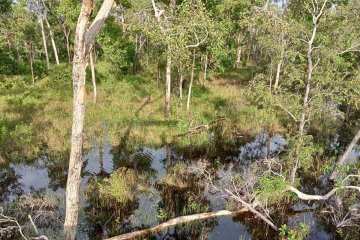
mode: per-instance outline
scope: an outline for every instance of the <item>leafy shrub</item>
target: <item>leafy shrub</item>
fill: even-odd
[[[135,192],[139,186],[139,179],[135,171],[131,169],[120,168],[112,174],[109,178],[105,179],[97,184],[100,196],[104,201],[115,201],[118,203],[125,203],[134,200],[135,196]]]
[[[256,193],[259,199],[259,200],[270,203],[274,203],[278,202],[286,196],[285,189],[286,191],[287,183],[284,178],[283,178],[279,176],[267,176],[263,175],[265,176],[260,177],[257,183]]]
[[[285,224],[281,226],[280,230],[280,234],[281,240],[301,240],[306,239],[309,233],[309,228],[306,224],[302,223],[301,222],[299,227],[295,229],[291,229]]]

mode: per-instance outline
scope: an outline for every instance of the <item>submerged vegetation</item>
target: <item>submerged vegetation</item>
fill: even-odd
[[[293,239],[317,239],[313,233],[321,230],[328,238],[353,239],[358,237],[360,214],[359,160],[360,118],[360,1],[305,0],[270,1],[262,0],[168,0],[105,1],[82,0],[0,0],[0,239],[27,239],[31,237],[58,239],[104,239],[118,235],[119,240],[140,237],[180,239],[222,239],[215,232],[232,225],[232,235],[223,230],[224,238]]]

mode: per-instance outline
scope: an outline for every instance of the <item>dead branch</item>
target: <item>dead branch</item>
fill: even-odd
[[[177,225],[187,223],[192,221],[201,220],[217,217],[224,216],[240,214],[240,213],[247,212],[247,208],[242,208],[242,209],[235,211],[222,210],[213,212],[203,213],[184,216],[174,218],[154,227],[146,229],[128,233],[113,237],[105,239],[106,240],[125,240],[132,239],[147,235],[153,234],[161,231],[167,228]]]
[[[189,135],[195,134],[200,132],[207,131],[211,128],[210,127],[216,124],[221,121],[225,120],[225,118],[220,118],[213,121],[208,124],[204,124],[193,127],[192,128],[190,123],[190,125],[187,132],[179,134],[174,136],[175,139],[181,137],[183,137]]]
[[[23,239],[28,240],[25,236],[22,231],[22,228],[19,223],[16,219],[12,217],[6,216],[3,214],[3,208],[0,208],[0,224],[14,224],[17,226],[11,226],[17,228],[18,228],[19,232]]]
[[[259,217],[264,221],[272,228],[276,231],[278,231],[278,228],[274,225],[275,224],[266,217],[258,211],[250,204],[241,199],[238,195],[236,195],[232,192],[227,189],[224,190],[231,196],[231,197],[237,201],[238,201],[247,209],[251,212],[255,214],[255,215]]]

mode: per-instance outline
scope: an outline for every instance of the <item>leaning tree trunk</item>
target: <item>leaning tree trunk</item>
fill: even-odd
[[[195,56],[196,58],[195,52],[195,48],[193,51],[193,55],[191,71],[190,83],[188,93],[187,103],[187,107],[186,108],[188,113],[190,106],[190,102],[192,89],[194,77],[195,61]]]
[[[74,96],[73,101],[73,116],[71,142],[71,149],[70,154],[68,175],[66,189],[66,207],[64,229],[66,235],[66,239],[71,240],[75,240],[78,220],[80,200],[80,189],[82,158],[83,134],[85,111],[85,99],[86,91],[85,87],[86,65],[91,49],[96,37],[103,25],[114,3],[114,0],[105,0],[93,22],[87,30],[87,26],[93,9],[94,0],[83,0],[80,14],[78,20],[75,34],[73,68],[72,72],[73,86],[73,92]]]
[[[170,106],[171,82],[171,49],[169,45],[168,48],[167,57],[166,70],[165,95],[165,118],[168,118],[170,115]]]
[[[40,17],[39,20],[39,22],[40,24],[42,37],[44,50],[45,55],[46,59],[47,70],[48,68],[49,70],[49,59],[47,46],[45,33],[43,21]]]
[[[57,65],[59,65],[59,61],[57,49],[56,44],[55,42],[53,33],[50,25],[47,19],[45,17],[45,21],[47,26],[49,30],[50,37],[53,49],[56,62]]]
[[[355,135],[352,140],[347,147],[344,153],[341,155],[336,164],[336,168],[338,168],[344,165],[352,150],[355,146],[358,141],[359,141],[360,137],[360,128]],[[336,171],[338,169],[335,169],[332,173],[329,178],[330,180],[334,180],[335,179],[337,174]]]

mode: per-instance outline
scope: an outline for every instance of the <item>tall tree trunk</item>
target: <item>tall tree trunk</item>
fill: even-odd
[[[57,65],[59,65],[59,61],[57,49],[56,44],[55,42],[53,33],[50,25],[47,19],[45,17],[45,22],[49,30],[50,37],[53,49],[56,62]]]
[[[313,28],[311,37],[309,41],[308,40],[307,59],[308,63],[306,83],[305,92],[303,99],[302,110],[298,131],[298,142],[296,147],[295,156],[295,161],[290,177],[290,181],[292,185],[294,184],[296,173],[300,163],[300,153],[303,142],[304,129],[306,122],[306,118],[308,114],[309,101],[313,71],[314,70],[312,56],[314,48],[313,46],[318,28],[319,20],[323,13],[324,8],[328,0],[325,0],[321,8],[319,8],[318,12],[314,13],[312,17],[313,21]]]
[[[196,56],[195,53],[196,53],[194,48],[193,51],[193,55],[191,71],[190,83],[188,93],[187,103],[187,107],[186,108],[188,113],[190,106],[190,101],[192,89],[194,77],[195,61]]]
[[[95,65],[93,59],[93,55],[91,51],[90,53],[90,57],[89,55],[90,61],[91,73],[93,89],[93,103],[96,104],[97,94],[96,80],[95,69]]]
[[[355,135],[352,140],[347,147],[345,151],[339,158],[336,164],[336,167],[334,171],[332,173],[329,178],[330,180],[334,180],[335,179],[337,174],[336,171],[337,170],[336,168],[338,168],[344,165],[351,152],[360,138],[360,130],[359,128],[357,132]]]
[[[204,71],[203,82],[203,86],[204,86],[206,85],[207,73],[208,57],[207,53],[205,56],[204,63]]]
[[[95,19],[87,30],[87,25],[93,9],[93,0],[83,0],[81,9],[78,20],[75,34],[73,68],[72,72],[73,86],[73,116],[71,140],[71,149],[70,154],[68,175],[66,189],[66,207],[64,227],[64,231],[68,240],[74,240],[76,236],[76,231],[77,227],[80,201],[80,189],[82,158],[83,134],[85,111],[85,99],[86,91],[85,87],[86,67],[87,60],[93,44],[97,35],[102,27],[114,3],[114,0],[104,0],[104,1]]]
[[[172,63],[171,56],[171,48],[168,44],[167,54],[166,71],[165,90],[165,118],[168,118],[170,115],[170,108],[171,82],[171,61]]]
[[[43,21],[40,17],[39,20],[39,21],[41,29],[43,43],[44,51],[46,59],[46,63],[48,70],[49,68],[49,59],[47,45],[45,33]]]
[[[180,74],[179,79],[179,96],[181,100],[183,96],[183,76],[184,78],[183,71],[183,66],[181,61],[180,60],[179,67],[179,76]]]

